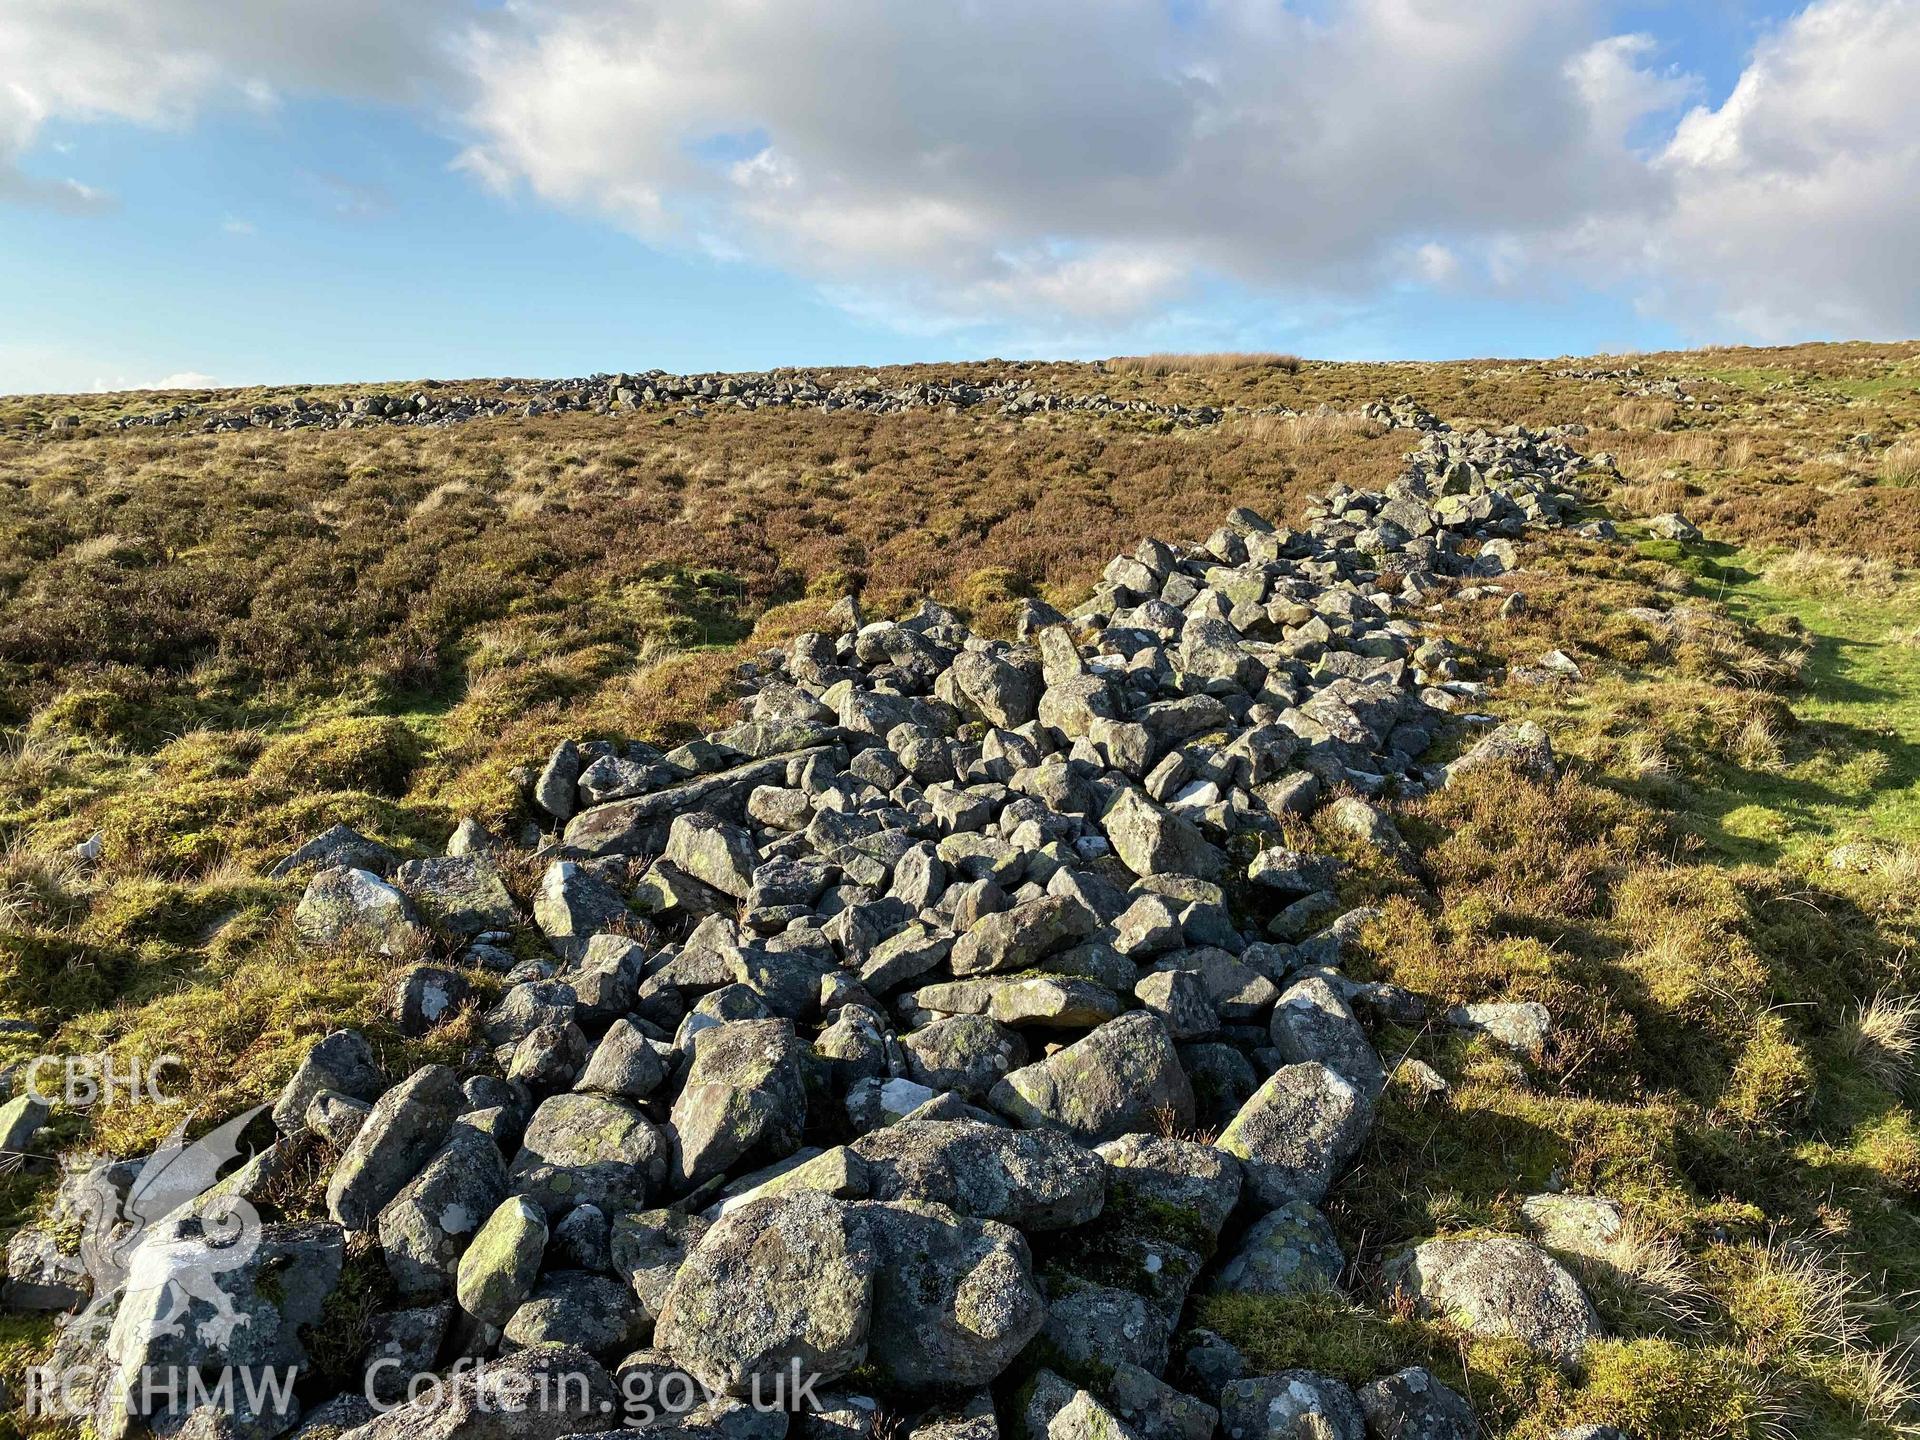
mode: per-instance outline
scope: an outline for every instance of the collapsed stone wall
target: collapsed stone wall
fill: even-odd
[[[808,374],[677,375],[653,370],[640,375],[612,374],[565,380],[508,380],[490,394],[476,395],[435,384],[408,394],[370,392],[334,400],[302,396],[239,408],[183,401],[159,410],[119,417],[111,425],[117,431],[182,427],[215,434],[252,429],[339,429],[382,425],[447,426],[489,417],[669,410],[694,418],[725,410],[798,409],[892,415],[915,410],[989,410],[1009,418],[1058,413],[1165,421],[1181,428],[1207,427],[1236,416],[1284,416],[1299,413],[1283,406],[1197,406],[1043,390],[1018,374],[982,384],[922,382],[885,387],[876,381],[830,381]],[[1366,412],[1390,425],[1406,422],[1410,402],[1369,405]],[[79,428],[77,417],[59,417],[52,428],[61,433]]]
[[[562,745],[527,782],[544,869],[533,911],[539,958],[507,948],[520,919],[501,877],[508,845],[466,822],[441,856],[404,861],[343,827],[314,839],[281,868],[311,875],[295,923],[314,945],[375,944],[403,958],[387,1001],[399,1029],[424,1037],[470,1005],[480,971],[502,976],[469,1063],[385,1076],[365,1038],[343,1030],[318,1043],[271,1107],[277,1140],[221,1186],[222,1204],[265,1204],[302,1165],[327,1164],[326,1220],[267,1223],[244,1260],[210,1266],[206,1196],[156,1222],[127,1273],[94,1274],[33,1229],[9,1250],[14,1302],[89,1304],[64,1330],[55,1360],[108,1383],[154,1365],[313,1365],[314,1328],[334,1303],[349,1252],[373,1244],[391,1293],[348,1369],[386,1362],[372,1388],[472,1357],[504,1358],[508,1375],[562,1367],[588,1378],[588,1400],[569,1410],[490,1418],[488,1434],[535,1437],[606,1431],[617,1387],[691,1377],[711,1398],[656,1429],[756,1440],[869,1432],[881,1411],[917,1440],[1106,1437],[1475,1436],[1472,1410],[1422,1369],[1360,1387],[1306,1371],[1261,1376],[1221,1337],[1188,1328],[1189,1300],[1205,1292],[1287,1296],[1345,1284],[1346,1256],[1319,1207],[1359,1151],[1386,1084],[1447,1085],[1418,1061],[1392,1072],[1368,1034],[1374,1020],[1461,1025],[1537,1052],[1552,1022],[1539,1005],[1486,1004],[1438,1014],[1422,996],[1346,977],[1341,958],[1369,913],[1340,906],[1336,860],[1281,843],[1283,822],[1317,815],[1406,868],[1416,863],[1379,800],[1419,793],[1492,758],[1551,772],[1545,735],[1525,723],[1491,729],[1450,766],[1426,759],[1437,737],[1476,721],[1479,687],[1422,621],[1440,603],[1495,603],[1530,531],[1579,524],[1581,456],[1560,432],[1455,432],[1404,402],[1384,410],[1422,438],[1384,493],[1335,486],[1294,530],[1239,509],[1199,545],[1143,540],[1068,615],[1029,601],[1011,642],[981,637],[937,603],[902,621],[866,621],[857,604],[746,667],[747,719],[673,751],[587,739]],[[1572,1363],[1600,1325],[1574,1277],[1531,1237],[1433,1238],[1394,1260],[1387,1283],[1409,1305]],[[337,1399],[310,1377],[299,1403],[228,1421],[248,1436],[464,1434],[492,1382],[474,1379],[381,1417],[336,1372]],[[61,1188],[61,1215],[125,1211],[141,1165],[114,1161],[75,1171]],[[746,1402],[755,1386],[796,1363],[822,1387],[806,1414],[767,1413]],[[129,1412],[100,1400],[105,1431],[205,1423],[165,1405]],[[173,1281],[188,1303],[181,1335],[155,1333]],[[211,1339],[224,1306],[247,1322]]]

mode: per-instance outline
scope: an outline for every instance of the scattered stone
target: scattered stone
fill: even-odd
[[[1602,1327],[1579,1284],[1569,1272],[1536,1244],[1513,1235],[1428,1240],[1389,1264],[1387,1278],[1390,1292],[1415,1302],[1421,1314],[1442,1318],[1485,1338],[1510,1337],[1566,1366],[1576,1363],[1588,1342],[1603,1336]]]

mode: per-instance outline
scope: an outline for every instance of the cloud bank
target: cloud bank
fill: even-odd
[[[927,332],[982,323],[1111,333],[1191,312],[1222,286],[1284,305],[1341,305],[1399,286],[1523,298],[1572,285],[1616,290],[1692,335],[1920,334],[1920,86],[1920,0],[1819,0],[1760,39],[1730,96],[1713,105],[1649,35],[1618,31],[1603,0],[1348,0],[1291,7],[1254,0],[969,0],[948,7],[842,0],[828,6],[646,0],[334,0],[324,8],[282,0],[13,0],[0,11],[0,202],[102,204],[83,180],[29,173],[49,125],[107,120],[177,127],[219,110],[317,94],[413,105],[460,142],[460,167],[493,189],[602,218],[651,244],[693,248],[790,273],[852,308]]]

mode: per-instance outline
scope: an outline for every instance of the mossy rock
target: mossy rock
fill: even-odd
[[[359,791],[388,796],[402,795],[424,752],[419,736],[403,722],[393,717],[348,717],[323,722],[273,741],[262,754],[252,770],[255,780],[277,789],[312,792]]]

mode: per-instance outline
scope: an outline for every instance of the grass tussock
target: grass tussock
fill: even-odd
[[[1304,448],[1325,445],[1351,438],[1373,440],[1387,433],[1385,425],[1364,415],[1322,408],[1308,413],[1293,415],[1263,415],[1250,417],[1238,423],[1249,438],[1257,442],[1293,448]]]
[[[1296,355],[1274,352],[1209,352],[1195,353],[1159,352],[1140,356],[1115,357],[1106,363],[1116,373],[1152,378],[1181,374],[1213,375],[1225,372],[1251,370],[1269,370],[1288,375],[1297,374],[1306,363]]]
[[[1913,583],[1908,572],[1885,558],[1830,553],[1809,545],[1802,545],[1766,560],[1761,575],[1772,586],[1818,595],[1850,598],[1889,599],[1899,594]]]
[[[1920,484],[1920,440],[1905,440],[1888,447],[1881,458],[1877,475],[1881,484],[1896,487],[1912,487]]]
[[[1618,429],[1629,431],[1644,430],[1663,431],[1673,428],[1678,418],[1678,408],[1670,401],[1641,398],[1626,399],[1613,408],[1611,418]]]

